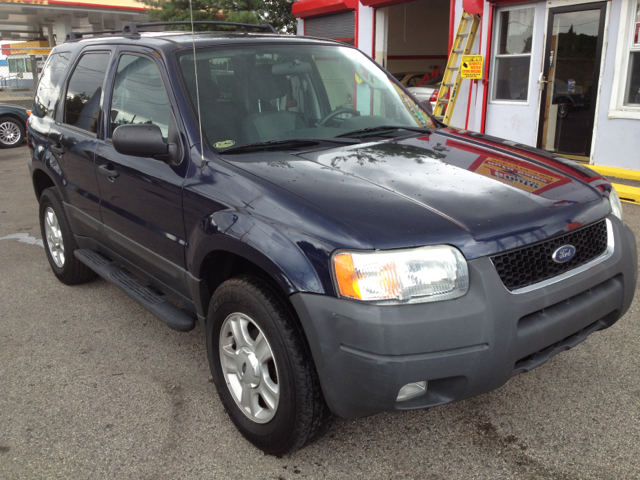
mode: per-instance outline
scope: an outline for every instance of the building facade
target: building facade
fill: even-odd
[[[298,0],[292,8],[298,20],[298,34],[338,39],[349,42],[372,57],[393,74],[404,72],[428,72],[445,63],[463,10],[481,15],[481,22],[472,52],[484,56],[484,74],[481,80],[463,80],[451,125],[485,133],[549,151],[580,161],[597,165],[640,170],[640,0],[585,1],[579,0],[518,1],[448,0],[359,0]]]

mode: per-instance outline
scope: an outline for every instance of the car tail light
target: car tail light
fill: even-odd
[[[435,90],[432,94],[430,98],[429,97],[429,102],[433,102],[437,101],[438,93],[439,95],[439,90]]]

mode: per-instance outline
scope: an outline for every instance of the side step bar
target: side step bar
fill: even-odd
[[[76,258],[94,271],[104,279],[120,289],[135,301],[153,314],[170,328],[180,332],[186,332],[192,330],[196,324],[196,317],[175,306],[163,297],[133,278],[109,260],[97,252],[87,249],[79,249],[74,252]]]

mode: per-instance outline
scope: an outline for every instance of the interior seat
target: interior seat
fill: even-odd
[[[254,113],[245,118],[242,122],[243,139],[244,143],[257,143],[285,138],[285,134],[305,127],[304,121],[298,113],[281,109],[281,99],[288,94],[288,80],[285,75],[272,75],[272,64],[256,65],[252,86],[249,92],[250,105]]]
[[[231,140],[235,142],[240,142],[242,120],[246,115],[246,111],[241,103],[236,101],[222,98],[220,89],[216,80],[211,76],[209,60],[197,60],[200,106],[200,112],[203,131],[207,132],[207,136],[212,144],[222,141]],[[195,76],[192,71],[185,70],[185,78],[195,83]],[[197,106],[197,101],[194,88],[192,88],[193,104]]]

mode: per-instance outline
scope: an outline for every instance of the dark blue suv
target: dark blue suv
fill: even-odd
[[[225,409],[244,436],[267,453],[283,455],[324,434],[334,414],[352,419],[384,411],[431,407],[488,392],[616,322],[629,308],[636,287],[637,267],[635,237],[623,221],[620,200],[609,182],[584,166],[523,145],[445,126],[429,115],[391,75],[354,48],[328,40],[276,35],[259,26],[240,32],[147,31],[159,25],[128,25],[122,33],[74,39],[52,50],[40,80],[29,125],[30,170],[40,207],[40,219],[47,257],[56,276],[65,284],[78,284],[99,275],[120,288],[174,330],[190,331],[198,322],[205,332],[212,375]]]

